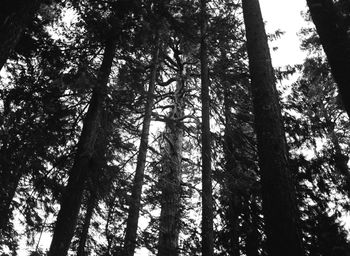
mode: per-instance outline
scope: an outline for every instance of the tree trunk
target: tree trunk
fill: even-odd
[[[86,212],[83,224],[82,231],[80,235],[80,238],[77,252],[77,256],[85,256],[85,248],[88,237],[88,233],[90,225],[91,220],[93,215],[97,200],[96,196],[95,191],[90,190],[89,198],[88,199]]]
[[[0,166],[0,217],[1,215],[0,222],[0,240],[5,234],[8,228],[9,220],[10,220],[12,211],[11,206],[12,201],[15,195],[16,190],[18,186],[21,176],[19,171],[13,171],[7,162],[9,159],[2,159]],[[6,156],[5,153],[2,157]]]
[[[209,73],[207,37],[207,19],[206,0],[201,0],[201,26],[200,30],[201,34],[200,49],[201,77],[201,91],[202,113],[202,125],[201,129],[202,149],[202,256],[212,256],[214,252],[213,235],[213,201],[212,197],[211,150],[210,116],[210,106],[209,83]]]
[[[76,224],[86,180],[87,180],[90,160],[94,152],[95,145],[98,129],[100,125],[100,116],[102,112],[104,100],[106,95],[106,89],[111,69],[116,47],[116,40],[113,35],[106,43],[104,55],[100,70],[98,76],[97,86],[94,90],[90,103],[89,109],[83,122],[83,128],[78,145],[78,148],[73,166],[69,174],[68,184],[62,200],[61,208],[58,215],[48,256],[66,256],[73,235]]]
[[[28,23],[32,20],[35,14],[39,9],[41,0],[6,0],[1,3],[2,7],[0,11],[0,71],[6,62],[11,52],[15,47]]]
[[[246,233],[247,231],[245,244],[246,246],[246,255],[249,256],[259,256],[259,238],[258,225],[259,225],[258,221],[259,211],[257,203],[254,195],[253,195],[250,200],[245,201],[245,207],[246,211],[245,213],[246,217],[245,217],[247,222]]]
[[[164,135],[164,141],[165,145],[163,159],[162,173],[160,179],[160,184],[162,193],[161,200],[161,209],[159,229],[158,256],[175,256],[179,255],[178,244],[178,238],[180,230],[180,207],[181,185],[182,153],[183,138],[184,132],[182,119],[184,115],[185,102],[184,99],[184,90],[185,83],[183,76],[182,65],[180,66],[177,80],[176,89],[174,93],[173,107],[166,125],[166,131]]]
[[[239,195],[239,192],[236,187],[238,175],[237,176],[239,166],[238,166],[236,158],[236,152],[233,137],[233,130],[232,115],[230,110],[232,103],[230,96],[230,92],[229,88],[230,84],[225,83],[224,92],[224,105],[225,125],[224,144],[225,170],[225,174],[227,185],[229,197],[228,210],[226,216],[229,228],[229,245],[228,252],[230,256],[240,256],[239,241],[239,217],[241,210],[241,199]]]
[[[322,45],[327,57],[334,78],[338,86],[342,101],[349,116],[350,116],[350,76],[349,72],[350,68],[350,41],[348,35],[348,30],[337,10],[332,0],[307,0],[312,19],[316,27]]]
[[[257,136],[258,151],[262,188],[263,210],[265,221],[268,254],[271,256],[299,256],[304,255],[302,244],[301,235],[298,223],[298,214],[295,196],[294,186],[292,182],[292,178],[288,164],[288,153],[278,96],[275,84],[274,74],[271,61],[266,34],[258,0],[243,0],[243,12],[246,29],[247,45],[253,102],[255,121],[255,128]]]
[[[157,73],[158,66],[159,52],[159,38],[157,40],[155,48],[152,59],[152,66],[151,70],[149,86],[147,94],[147,99],[145,109],[145,113],[143,121],[142,134],[141,134],[139,150],[136,167],[129,207],[125,238],[124,241],[123,256],[133,256],[136,247],[137,231],[138,225],[139,213],[141,206],[141,199],[142,189],[144,178],[144,171],[146,162],[146,158],[148,146],[148,141],[154,97],[154,93]]]

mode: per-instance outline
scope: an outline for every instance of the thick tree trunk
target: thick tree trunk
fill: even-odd
[[[333,0],[307,0],[312,19],[316,27],[322,45],[328,59],[329,64],[331,68],[333,76],[338,86],[342,101],[349,116],[350,116],[350,72],[349,74],[350,66],[350,41],[348,35],[348,30],[341,17],[334,6]]]
[[[154,94],[159,58],[159,38],[157,40],[155,48],[152,59],[152,66],[151,70],[149,86],[147,94],[147,99],[145,109],[145,113],[143,121],[142,134],[141,134],[139,150],[136,167],[129,207],[125,238],[124,241],[123,256],[133,256],[136,247],[137,231],[138,225],[139,213],[141,206],[141,200],[142,188],[144,180],[144,171],[146,162],[146,158],[148,146],[148,139],[150,127],[152,110],[153,106],[154,98]]]
[[[206,0],[201,0],[201,33],[200,52],[201,74],[201,91],[202,113],[202,125],[201,129],[202,149],[202,256],[212,256],[214,252],[214,246],[213,242],[214,238],[213,233],[213,210],[211,166],[211,144],[210,121],[210,114],[209,75],[207,36],[207,19]]]
[[[69,174],[68,184],[62,200],[61,207],[57,219],[53,237],[48,255],[51,256],[66,256],[68,249],[75,230],[76,224],[86,180],[87,180],[90,160],[94,152],[95,145],[98,129],[100,125],[100,116],[102,112],[104,99],[106,94],[106,89],[111,69],[116,47],[116,40],[114,36],[106,42],[104,56],[98,76],[97,86],[94,91],[91,99],[89,108],[83,123],[83,128],[78,145],[78,148],[73,166]]]
[[[288,153],[278,96],[278,93],[276,89],[274,75],[263,21],[258,0],[243,0],[243,8],[244,20],[246,28],[247,46],[251,79],[251,83],[255,121],[255,128],[257,136],[258,151],[262,188],[263,210],[265,221],[268,254],[271,256],[299,256],[304,255],[300,231],[298,223],[298,214],[292,177],[288,165]]]
[[[35,14],[39,9],[41,0],[5,0],[1,2],[0,19],[0,70],[6,62],[12,50],[14,49],[27,25],[33,18]]]
[[[173,107],[166,125],[166,131],[164,135],[164,141],[165,145],[163,159],[162,173],[160,179],[161,193],[162,191],[161,202],[161,211],[159,229],[158,256],[175,256],[179,255],[178,244],[178,238],[180,230],[180,207],[181,185],[182,154],[183,136],[184,132],[182,119],[184,115],[185,102],[184,99],[184,83],[181,67],[180,67],[174,98]]]
[[[97,198],[95,192],[95,191],[90,190],[88,201],[86,207],[86,212],[83,224],[82,231],[80,235],[79,243],[77,251],[77,256],[85,256],[85,248],[88,237],[88,233],[90,225],[91,220],[93,215],[97,200]]]

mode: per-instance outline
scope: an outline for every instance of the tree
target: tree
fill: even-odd
[[[179,55],[179,49],[176,49],[174,54],[176,55],[178,73],[176,79],[176,88],[173,94],[172,101],[173,106],[166,120],[166,129],[163,135],[165,145],[162,154],[162,172],[160,176],[161,200],[161,210],[159,227],[158,256],[175,256],[179,255],[178,240],[180,229],[180,221],[181,210],[180,206],[181,188],[182,160],[182,154],[184,130],[184,126],[183,122],[185,105],[185,73],[184,66]]]
[[[339,91],[342,98],[342,101],[347,112],[350,116],[350,91],[349,87],[350,81],[350,76],[348,72],[350,68],[350,46],[348,34],[348,28],[345,19],[337,9],[333,1],[334,0],[307,0],[312,19],[316,27],[321,43],[326,54],[335,80],[338,85]]]
[[[100,126],[100,117],[106,95],[107,86],[116,48],[116,30],[111,30],[112,35],[105,42],[105,49],[102,62],[97,79],[97,84],[94,90],[86,116],[83,123],[83,129],[79,141],[73,167],[71,168],[68,182],[61,205],[61,208],[57,217],[53,238],[51,243],[50,250],[48,255],[52,256],[59,255],[66,255],[74,232],[79,211],[86,180],[89,175],[87,171],[89,163],[94,152],[97,135],[98,130]]]
[[[275,86],[275,80],[263,21],[258,0],[243,0],[243,11],[246,30],[247,46],[251,79],[251,86],[257,139],[262,191],[263,212],[264,214],[268,254],[272,256],[285,255],[295,256],[298,255],[304,255],[298,220],[298,214],[292,177],[288,161],[288,152],[278,97],[278,93]]]
[[[139,216],[139,212],[141,208],[141,200],[142,188],[144,176],[144,171],[146,162],[146,158],[148,146],[148,141],[154,97],[154,92],[156,84],[156,80],[159,63],[160,40],[158,32],[156,32],[156,36],[152,59],[152,64],[150,73],[150,77],[146,100],[145,111],[143,121],[142,131],[136,167],[128,213],[127,225],[126,229],[124,245],[124,256],[130,256],[134,255],[136,244],[138,222]]]
[[[212,194],[211,147],[210,118],[210,114],[209,75],[209,69],[207,47],[207,21],[207,0],[201,0],[200,3],[200,25],[200,52],[201,74],[201,91],[202,113],[202,124],[201,128],[202,148],[202,256],[212,256],[214,252],[213,217],[213,203]]]

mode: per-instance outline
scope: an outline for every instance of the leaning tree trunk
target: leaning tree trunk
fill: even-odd
[[[13,50],[17,44],[24,30],[28,24],[33,18],[35,14],[39,9],[41,0],[5,0],[1,2],[0,19],[0,70],[6,62],[10,54]]]
[[[202,256],[212,256],[214,252],[214,246],[213,242],[214,238],[213,233],[213,204],[212,193],[211,148],[210,119],[210,106],[209,83],[208,45],[207,40],[207,15],[206,0],[201,0],[201,26],[200,30],[201,34],[200,51],[201,75],[201,91],[202,113],[202,124],[201,128],[202,148]]]
[[[268,254],[271,256],[299,256],[304,255],[302,244],[301,235],[298,223],[298,214],[294,188],[290,171],[288,164],[288,153],[278,96],[275,84],[274,74],[271,61],[265,29],[258,0],[243,0],[243,11],[246,30],[247,46],[249,60],[249,64],[255,121],[255,128],[257,136],[258,151],[262,188],[263,210],[265,221]]]
[[[350,116],[350,73],[349,74],[350,66],[350,41],[348,35],[348,29],[344,21],[342,21],[343,17],[338,13],[333,1],[334,0],[307,0],[307,1],[312,19],[316,27],[322,45],[327,57],[334,78],[338,86],[340,94],[341,95],[343,104],[349,116]]]
[[[62,201],[60,210],[58,215],[48,256],[66,256],[73,236],[81,203],[83,192],[88,175],[89,163],[94,151],[97,134],[98,129],[100,125],[100,115],[101,115],[106,94],[106,90],[116,47],[116,39],[114,35],[106,42],[105,50],[102,63],[98,74],[97,85],[94,90],[90,103],[89,109],[83,122],[83,127],[78,146],[73,166],[70,171],[68,182]]]
[[[162,173],[160,178],[161,196],[161,209],[159,229],[158,256],[175,256],[179,255],[178,240],[180,229],[180,207],[181,185],[182,154],[183,138],[184,133],[182,120],[184,116],[185,101],[184,98],[185,83],[182,70],[183,66],[180,64],[176,87],[173,98],[173,106],[166,124],[166,130],[163,136],[165,145],[163,155],[163,160]]]
[[[154,99],[154,93],[156,81],[158,67],[159,57],[159,39],[157,39],[155,48],[152,59],[152,63],[149,86],[147,94],[147,98],[145,107],[145,111],[138,155],[137,162],[133,184],[131,197],[129,206],[128,215],[125,238],[124,241],[123,256],[133,256],[136,247],[137,231],[138,225],[139,213],[141,206],[141,200],[142,188],[144,180],[144,172],[145,168],[147,151],[148,147],[148,139],[150,127],[152,111]]]

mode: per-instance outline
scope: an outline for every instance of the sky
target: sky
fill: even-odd
[[[264,20],[267,33],[272,33],[278,29],[286,33],[281,38],[270,44],[270,47],[278,46],[278,50],[274,51],[271,51],[272,60],[274,67],[297,64],[301,64],[306,55],[300,49],[300,41],[297,34],[303,26],[307,25],[300,13],[307,10],[306,4],[306,0],[260,0],[261,9]]]

